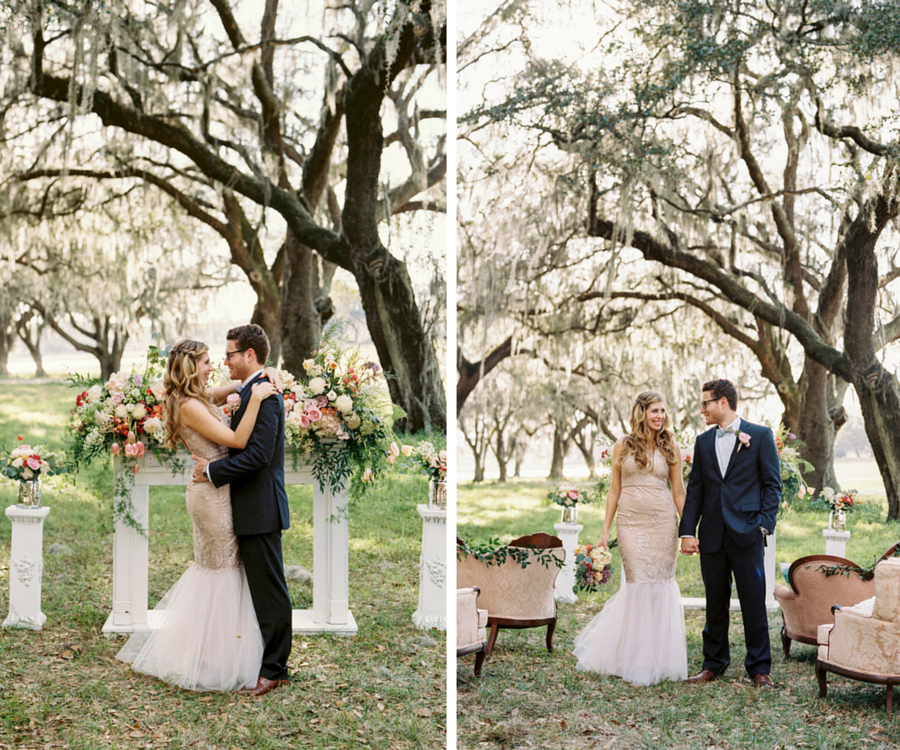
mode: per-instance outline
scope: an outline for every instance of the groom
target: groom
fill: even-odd
[[[730,662],[728,634],[732,575],[736,585],[741,608],[747,652],[745,667],[755,687],[770,688],[774,686],[770,676],[771,658],[766,602],[764,559],[765,537],[773,532],[781,499],[780,462],[771,429],[741,420],[736,413],[738,398],[736,387],[729,380],[713,380],[703,385],[701,407],[707,425],[716,426],[698,436],[679,530],[682,554],[699,554],[706,595],[706,623],[703,633],[703,664],[701,672],[686,681],[694,684],[710,682],[720,676]],[[696,532],[699,520],[699,540]]]
[[[289,507],[284,481],[284,407],[282,398],[273,396],[261,401],[255,426],[244,450],[229,449],[229,457],[209,463],[204,459],[195,456],[194,481],[210,481],[217,487],[230,484],[234,531],[239,541],[241,555],[264,644],[263,657],[257,684],[254,688],[242,688],[239,692],[260,696],[288,682],[287,660],[291,650],[292,626],[292,608],[284,573],[281,539],[281,531],[289,528]],[[263,371],[269,351],[268,337],[260,326],[251,324],[232,328],[227,334],[225,361],[233,380],[241,380],[239,408],[232,415],[232,428],[237,429],[251,394],[251,385],[264,378]]]

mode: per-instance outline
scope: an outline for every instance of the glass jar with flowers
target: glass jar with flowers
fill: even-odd
[[[845,531],[847,523],[846,514],[852,510],[858,503],[858,494],[856,490],[852,490],[845,492],[839,492],[830,487],[823,488],[822,498],[827,502],[831,509],[829,519],[829,529],[833,531]]]
[[[447,499],[446,485],[447,465],[447,452],[443,449],[438,449],[429,441],[422,440],[415,446],[404,445],[399,449],[406,458],[406,468],[417,470],[429,477],[429,485],[428,508],[441,510],[446,509]],[[394,452],[395,444],[392,444],[390,451]]]
[[[547,498],[556,504],[562,507],[562,514],[561,523],[577,524],[578,503],[587,504],[593,502],[594,498],[591,494],[584,490],[580,490],[570,483],[566,482],[558,488],[547,493]]]
[[[23,442],[23,438],[18,436],[20,444],[7,455],[0,458],[0,473],[7,478],[18,482],[17,495],[17,506],[21,508],[41,508],[41,476],[49,476],[67,472],[67,467],[61,454],[50,451],[43,446],[32,446]]]

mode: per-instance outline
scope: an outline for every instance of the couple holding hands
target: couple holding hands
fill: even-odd
[[[666,680],[684,680],[695,685],[716,680],[730,664],[728,632],[732,576],[740,599],[747,653],[744,666],[754,686],[771,689],[771,656],[766,603],[764,559],[765,537],[773,532],[781,499],[780,462],[772,430],[743,420],[737,415],[738,393],[729,380],[713,380],[703,385],[700,409],[710,429],[697,437],[688,487],[684,489],[681,451],[676,443],[663,396],[652,391],[638,395],[631,412],[631,432],[616,442],[613,451],[612,480],[607,499],[605,523],[597,545],[607,547],[612,520],[617,519],[617,532],[626,582],[574,641],[578,669],[616,675],[634,684],[647,685]],[[684,616],[675,571],[679,536],[682,555],[698,554],[706,595],[706,621],[703,633],[703,662],[701,672],[688,679]]]

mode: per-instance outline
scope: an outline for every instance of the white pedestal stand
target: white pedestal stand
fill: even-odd
[[[41,590],[43,566],[42,546],[43,523],[50,511],[49,507],[32,508],[13,505],[8,507],[5,512],[12,523],[12,535],[9,570],[10,583],[9,613],[3,624],[3,628],[22,628],[40,631],[47,618],[41,611]]]
[[[767,537],[764,555],[766,606],[768,611],[776,611],[780,608],[774,597],[774,588],[776,581],[776,532]],[[705,597],[682,597],[682,603],[685,608],[696,609],[704,609],[706,605]],[[730,609],[734,611],[740,610],[740,601],[734,597],[730,602]]]
[[[826,541],[825,554],[837,556],[846,558],[846,546],[852,532],[847,531],[838,531],[830,529],[823,529],[823,535]]]
[[[359,630],[349,606],[348,492],[334,493],[326,486],[324,493],[312,475],[310,466],[299,460],[295,471],[292,454],[285,456],[285,485],[305,484],[314,486],[313,609],[292,611],[292,629],[295,634],[331,633],[338,635],[355,635]],[[177,452],[176,457],[184,467],[183,473],[161,463],[149,452],[142,460],[139,473],[134,475],[131,496],[133,516],[143,530],[143,534],[117,520],[115,524],[113,544],[113,610],[102,629],[103,634],[124,634],[156,628],[164,615],[163,611],[148,611],[148,542],[149,490],[150,486],[173,485],[188,486],[193,465],[188,452]],[[113,462],[117,481],[130,482],[131,477],[122,477],[126,470],[120,456]]]
[[[555,584],[554,597],[556,601],[573,604],[578,602],[578,598],[573,589],[575,582],[575,551],[578,545],[578,537],[584,525],[565,523],[555,523],[554,528],[562,542],[565,550],[565,562],[557,577]]]
[[[446,588],[447,570],[446,547],[446,523],[447,513],[445,509],[430,508],[425,504],[417,504],[417,510],[423,521],[423,530],[419,569],[419,593],[418,606],[412,617],[415,627],[421,630],[431,628],[446,630]]]

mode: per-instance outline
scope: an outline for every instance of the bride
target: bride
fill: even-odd
[[[156,608],[164,612],[159,626],[149,633],[135,633],[116,657],[132,664],[132,670],[158,677],[171,684],[193,691],[223,691],[256,685],[263,653],[263,643],[233,529],[229,486],[216,488],[210,483],[188,483],[185,505],[192,520],[194,561]],[[255,383],[245,413],[236,432],[230,429],[228,419],[217,405],[225,403],[229,394],[235,392],[237,383],[211,388],[206,387],[213,368],[206,344],[185,339],[174,346],[168,357],[164,380],[167,447],[174,448],[183,443],[191,453],[213,460],[227,456],[229,447],[244,448],[255,424],[261,401],[276,392],[276,386],[269,382]],[[278,381],[273,369],[265,373],[273,383]]]
[[[610,527],[617,515],[618,542],[625,574],[622,588],[609,599],[604,608],[575,638],[574,649],[578,669],[616,675],[634,684],[649,685],[665,680],[683,680],[687,675],[686,641],[683,609],[675,574],[678,539],[678,515],[682,513],[685,497],[680,450],[669,427],[669,418],[663,397],[657,392],[644,392],[637,396],[631,412],[631,432],[616,442],[613,450],[611,484],[608,494],[603,530],[597,545],[608,549]]]

